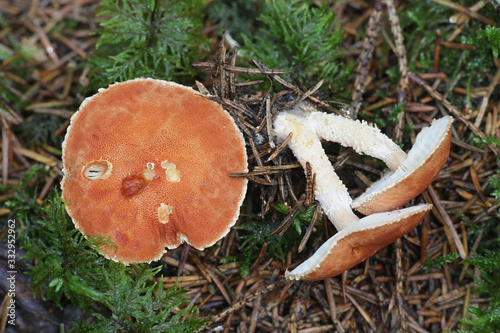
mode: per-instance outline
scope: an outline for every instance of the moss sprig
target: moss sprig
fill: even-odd
[[[200,51],[208,47],[208,40],[202,36],[202,17],[201,10],[203,3],[199,0],[180,1],[154,0],[106,0],[102,2],[98,16],[104,19],[100,24],[102,29],[97,32],[99,39],[96,46],[97,50],[91,62],[98,75],[92,83],[98,87],[119,81],[123,81],[141,76],[169,80],[193,73],[191,63],[200,58]]]
[[[335,83],[336,89],[343,89],[345,79],[352,67],[341,67],[339,62],[341,49],[340,45],[343,39],[343,32],[341,28],[335,29],[336,22],[332,12],[325,7],[315,7],[311,1],[301,1],[295,0],[291,1],[281,0],[271,1],[267,0],[265,8],[258,18],[264,26],[252,37],[243,34],[244,45],[241,53],[249,60],[254,59],[263,63],[268,67],[284,70],[295,73],[302,80],[309,84],[315,84],[319,79],[324,79],[329,83]]]

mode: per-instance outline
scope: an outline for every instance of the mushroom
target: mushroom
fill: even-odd
[[[151,79],[136,79],[112,85],[85,100],[72,118],[63,145],[63,164],[62,197],[67,202],[66,208],[76,227],[88,237],[103,235],[117,246],[102,246],[101,250],[106,257],[126,264],[134,262],[149,262],[159,259],[166,251],[165,247],[172,249],[185,242],[200,250],[213,244],[227,234],[236,221],[246,191],[247,181],[243,178],[233,178],[228,175],[247,171],[247,161],[244,139],[230,115],[218,104],[205,98],[190,88],[175,83]]]
[[[286,113],[292,114],[303,122],[307,128],[321,138],[330,141],[339,143],[344,146],[352,147],[356,152],[366,154],[384,161],[391,171],[386,174],[382,179],[375,183],[364,193],[353,201],[352,207],[365,215],[392,210],[400,207],[425,190],[439,173],[448,158],[451,142],[451,125],[454,118],[447,116],[433,121],[430,127],[424,128],[417,137],[414,145],[407,155],[404,151],[377,128],[366,123],[332,114],[317,111],[313,106],[302,102]]]
[[[412,148],[408,153],[407,158],[398,168],[387,173],[378,181],[374,183],[362,194],[353,201],[352,207],[365,215],[390,210],[403,205],[416,196],[423,192],[432,182],[441,170],[446,162],[448,158],[451,145],[451,126],[454,119],[448,115],[437,120],[433,120],[431,126],[425,128],[420,131]]]
[[[316,174],[314,192],[326,215],[335,226],[338,232],[317,250],[313,256],[292,271],[285,274],[288,279],[315,280],[323,279],[337,275],[366,259],[382,248],[386,246],[415,228],[427,212],[431,209],[432,205],[426,204],[390,212],[375,214],[359,219],[353,212],[351,208],[352,201],[346,188],[341,182],[321,145],[319,136],[310,128],[306,118],[301,114],[302,110],[293,110],[279,113],[274,122],[274,132],[278,140],[284,141],[292,131],[291,139],[288,144],[298,160],[305,169],[306,163],[310,164],[312,172]]]
[[[360,263],[401,237],[405,235],[415,228],[431,208],[432,204],[421,204],[407,208],[384,213],[373,214],[352,222],[346,227],[327,240],[313,255],[290,272],[285,271],[285,277],[289,279],[313,281],[325,279],[338,275]]]

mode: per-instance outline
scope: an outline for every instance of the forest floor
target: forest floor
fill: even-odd
[[[286,281],[283,275],[310,256],[335,230],[324,215],[310,227],[305,218],[295,221],[297,202],[303,211],[314,212],[318,204],[303,201],[307,193],[307,178],[289,150],[284,150],[277,159],[267,160],[274,150],[265,134],[263,140],[256,140],[255,129],[266,122],[266,108],[277,109],[289,96],[308,95],[333,109],[345,104],[335,104],[334,98],[311,91],[298,80],[287,82],[276,72],[253,76],[246,69],[263,71],[260,63],[228,68],[235,53],[229,48],[220,48],[221,35],[214,31],[220,27],[206,20],[204,35],[211,39],[210,49],[198,63],[197,80],[216,94],[230,113],[247,112],[242,127],[248,145],[249,165],[249,190],[238,226],[213,247],[200,251],[186,245],[167,252],[161,260],[169,268],[156,280],[168,288],[175,284],[187,290],[191,304],[199,309],[201,317],[214,316],[206,329],[228,332],[400,332],[439,332],[468,328],[459,318],[471,318],[467,307],[487,309],[493,297],[477,287],[477,281],[481,276],[481,268],[464,260],[486,249],[498,249],[499,187],[497,179],[500,130],[499,59],[489,55],[495,67],[485,69],[483,79],[466,81],[460,78],[460,72],[443,72],[440,67],[440,52],[462,52],[474,50],[475,45],[466,43],[460,38],[463,28],[472,22],[487,25],[474,9],[452,8],[455,22],[447,40],[437,38],[431,46],[433,56],[429,71],[419,73],[423,80],[410,80],[403,113],[391,114],[398,99],[397,81],[402,75],[387,76],[387,70],[398,71],[398,59],[392,52],[398,48],[385,13],[380,22],[383,31],[374,42],[374,58],[365,68],[369,73],[360,112],[366,120],[384,116],[377,123],[382,132],[404,144],[407,151],[419,131],[435,118],[450,114],[454,119],[450,156],[431,186],[409,204],[432,203],[433,209],[415,230],[343,274],[323,281],[309,282]],[[96,15],[97,0],[60,1],[0,0],[0,12],[3,18],[0,29],[0,115],[2,122],[2,185],[7,186],[0,196],[0,203],[7,202],[29,169],[37,163],[48,172],[29,186],[36,189],[36,201],[42,205],[62,179],[61,144],[71,117],[89,92],[86,88],[93,79],[88,62],[98,40],[99,19]],[[68,303],[63,310],[38,297],[33,300],[28,277],[21,270],[17,276],[17,328],[9,327],[6,307],[8,296],[7,271],[1,275],[3,308],[0,332],[59,331],[62,323],[68,327],[91,316],[86,312],[79,312]],[[346,179],[351,196],[357,197],[383,170],[377,161],[334,144],[324,145],[341,179]],[[331,5],[344,31],[343,56],[346,64],[362,57],[363,35],[358,32],[365,28],[373,11],[371,1],[348,1]],[[0,208],[1,218],[23,222],[11,214],[11,207]],[[273,82],[273,89],[262,90],[254,81]],[[354,90],[356,83],[353,74],[346,90]],[[7,229],[2,223],[0,238],[6,239]],[[6,93],[19,99],[15,104],[7,100]],[[3,271],[7,257],[3,248],[1,258]],[[38,317],[38,328],[27,318]],[[397,11],[406,10],[408,5],[403,2]],[[194,78],[182,83],[194,86]],[[411,58],[410,62],[417,63],[423,59]],[[308,239],[298,248],[305,234]]]

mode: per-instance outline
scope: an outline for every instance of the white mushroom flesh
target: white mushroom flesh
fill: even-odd
[[[93,161],[87,164],[83,168],[82,173],[87,179],[91,180],[106,179],[111,175],[112,171],[112,165],[109,161],[105,160],[96,160],[98,161]]]
[[[176,165],[165,160],[161,163],[161,167],[166,170],[165,171],[166,177],[168,181],[175,182],[179,182],[180,180],[180,172],[176,167]]]
[[[158,219],[161,223],[165,224],[169,222],[169,217],[172,212],[173,211],[172,206],[167,205],[163,203],[162,202],[159,208],[158,206],[158,212],[157,210],[158,215]]]

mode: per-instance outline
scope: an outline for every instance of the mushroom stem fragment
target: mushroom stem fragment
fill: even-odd
[[[326,140],[338,143],[346,147],[352,147],[356,152],[365,154],[379,159],[385,162],[389,169],[395,170],[407,159],[407,154],[396,144],[376,127],[371,125],[366,122],[343,117],[335,114],[329,114],[319,111],[311,105],[302,102],[287,112],[303,120],[304,124],[320,138]]]
[[[316,179],[314,191],[316,198],[320,203],[325,213],[337,230],[341,230],[345,228],[352,222],[359,220],[350,207],[352,200],[347,190],[335,172],[334,169],[321,145],[319,137],[311,131],[302,117],[291,112],[281,112],[274,121],[274,129],[279,141],[284,140],[291,131],[292,136],[288,144],[303,167],[306,171],[306,162],[310,163],[313,174],[316,174]]]

